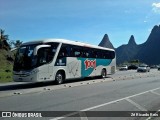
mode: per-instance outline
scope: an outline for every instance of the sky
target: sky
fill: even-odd
[[[110,40],[115,48],[116,48],[123,44],[127,44],[131,35],[134,35],[136,43],[140,44],[144,43],[147,39],[153,27],[160,24],[160,0],[0,0],[0,28],[6,31],[4,32],[9,35],[9,40],[20,40],[24,42],[35,40],[51,38],[55,38],[66,39],[83,42],[95,45],[98,45],[101,41],[104,35],[108,34]]]

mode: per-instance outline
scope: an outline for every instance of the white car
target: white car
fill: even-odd
[[[143,64],[139,66],[137,70],[137,72],[150,72],[150,67],[148,65],[144,64]]]
[[[126,65],[122,65],[119,70],[128,70],[128,66]]]

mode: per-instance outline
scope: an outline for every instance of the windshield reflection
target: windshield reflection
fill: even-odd
[[[40,66],[44,64],[50,63],[53,59],[57,48],[58,47],[58,43],[50,43],[51,47],[42,47],[38,49],[37,55],[34,55],[34,51],[37,46],[41,44],[35,45],[28,45],[22,46],[18,49],[15,60],[13,70],[16,71],[26,70],[30,70],[36,67]]]
[[[36,45],[30,45],[28,46],[23,46],[19,48],[17,53],[16,56],[14,66],[14,70],[28,70],[34,67],[37,63],[37,58],[33,55],[34,47],[35,49]]]

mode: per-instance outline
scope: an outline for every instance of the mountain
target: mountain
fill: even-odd
[[[123,45],[117,48],[116,50],[117,60],[117,64],[123,63],[123,62],[137,59],[142,62],[143,62],[147,64],[153,65],[153,64],[157,65],[155,64],[160,64],[160,56],[158,52],[160,51],[160,26],[156,26],[158,25],[154,26],[147,40],[143,44],[137,45],[136,43],[133,35],[131,36],[127,45]]]
[[[98,46],[110,48],[114,49],[114,47],[110,41],[108,36],[109,35],[105,34],[102,40]]]
[[[135,39],[133,35],[132,34],[129,40],[128,44],[124,45],[121,46],[116,49],[117,60],[117,64],[124,63],[122,62],[128,61],[134,59],[134,58],[137,54],[139,50],[139,46],[136,44]]]
[[[137,55],[136,56],[138,59],[148,64],[160,64],[160,57],[159,53],[160,49],[160,26],[156,26],[158,25],[154,26],[146,42],[138,46],[140,46],[140,49]]]
[[[136,46],[137,45],[135,41],[135,39],[133,35],[131,35],[131,36],[128,43],[129,46]]]

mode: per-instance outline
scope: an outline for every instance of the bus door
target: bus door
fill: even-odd
[[[40,81],[50,80],[52,78],[53,68],[53,67],[48,64],[52,61],[52,60],[54,56],[53,53],[53,52],[50,45],[40,45],[36,47],[37,57],[37,64],[39,68],[39,72],[38,77]]]

